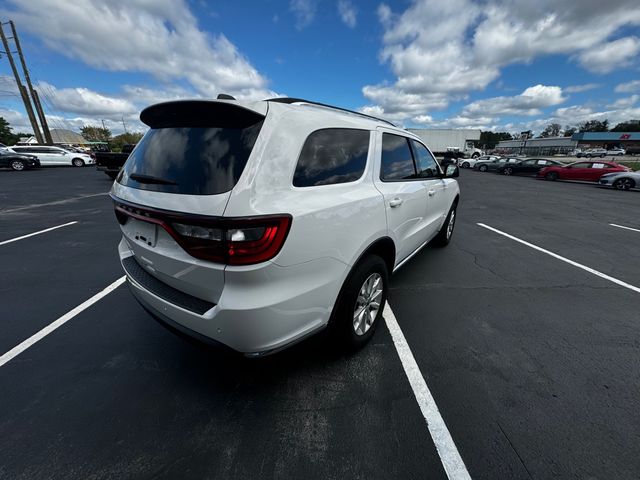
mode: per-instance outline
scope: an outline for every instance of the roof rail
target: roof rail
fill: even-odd
[[[393,123],[384,119],[359,112],[335,106],[313,101],[298,98],[280,97],[268,99],[265,101],[288,104],[299,103],[304,103],[319,106],[336,110],[353,114],[375,120],[388,124],[394,127],[398,127]]]

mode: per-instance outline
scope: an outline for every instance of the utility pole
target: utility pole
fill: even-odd
[[[125,134],[128,133],[126,127],[123,115],[121,118],[122,118],[122,121]]]
[[[53,144],[53,142],[46,118],[38,97],[37,93],[33,87],[25,60],[22,51],[15,25],[13,21],[9,21],[11,28],[13,37],[21,63],[28,88],[29,91],[33,100],[34,106],[42,127],[44,138],[47,144]]]
[[[26,88],[22,84],[7,40],[2,27],[2,23],[0,23],[0,35],[6,54],[8,58],[19,90],[28,116],[34,132],[34,134],[38,143],[43,144],[44,142],[37,123]]]

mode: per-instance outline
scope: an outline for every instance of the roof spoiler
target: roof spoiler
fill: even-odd
[[[173,127],[180,128],[189,127],[198,128],[235,128],[240,129],[247,128],[264,120],[265,116],[255,111],[237,104],[222,102],[202,100],[180,100],[160,103],[145,108],[140,115],[140,120],[151,128],[169,128]]]

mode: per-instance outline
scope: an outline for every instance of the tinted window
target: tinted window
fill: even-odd
[[[587,162],[582,162],[580,163],[576,163],[571,165],[571,168],[591,168],[591,163]]]
[[[382,141],[382,151],[381,180],[398,180],[415,178],[416,174],[412,155],[407,138],[391,134],[384,133]]]
[[[414,151],[419,178],[429,178],[438,176],[440,172],[437,162],[426,147],[414,140],[411,141]]]
[[[313,186],[353,182],[361,177],[365,169],[368,153],[370,132],[365,130],[345,129],[323,129],[311,133],[303,146],[293,178],[293,185],[299,187]]]
[[[227,192],[235,186],[246,164],[262,125],[262,121],[244,128],[191,127],[153,128],[148,131],[128,159],[118,179],[120,184],[135,188],[170,193],[203,195]]]

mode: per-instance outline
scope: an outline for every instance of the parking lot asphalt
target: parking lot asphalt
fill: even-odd
[[[462,194],[454,240],[447,249],[426,248],[392,277],[389,302],[471,478],[638,478],[640,474],[640,322],[640,293],[602,277],[610,276],[629,286],[640,286],[640,232],[612,227],[613,223],[639,229],[640,192],[618,192],[589,185],[462,171],[460,181]],[[370,345],[352,356],[341,353],[322,334],[272,357],[253,362],[200,347],[173,336],[148,317],[122,285],[0,368],[0,478],[447,478],[387,328],[382,324]],[[0,171],[0,242],[73,221],[78,223],[0,246],[0,356],[122,276],[116,251],[119,233],[107,195],[110,179],[90,167],[18,172]],[[601,273],[601,277],[483,227],[478,222]]]

